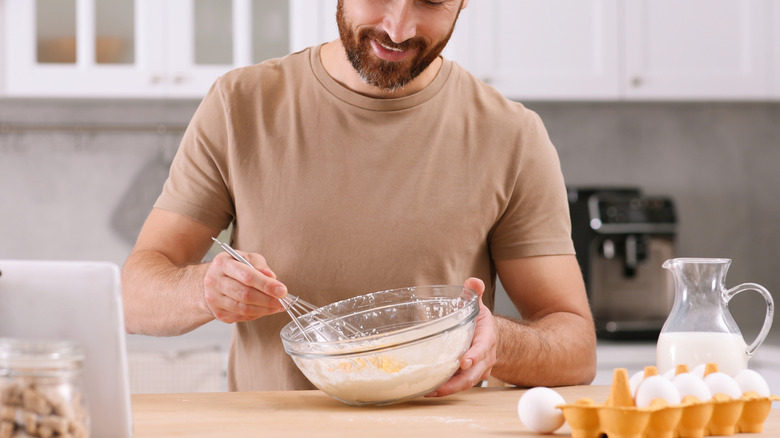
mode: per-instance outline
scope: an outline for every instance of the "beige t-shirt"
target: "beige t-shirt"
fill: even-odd
[[[221,230],[233,222],[232,245],[239,250],[261,253],[289,291],[318,306],[377,290],[427,284],[460,284],[471,275],[486,281],[485,303],[492,308],[496,274],[492,260],[551,254],[573,254],[566,194],[557,154],[537,114],[505,98],[447,59],[430,86],[411,96],[382,100],[354,93],[331,78],[322,67],[317,46],[285,57],[232,71],[218,79],[200,105],[185,134],[156,207],[174,211]],[[269,390],[313,388],[282,349],[279,331],[290,319],[285,313],[235,325],[229,358],[229,390]]]

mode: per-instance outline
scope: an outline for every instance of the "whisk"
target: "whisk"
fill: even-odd
[[[307,341],[312,342],[316,341],[307,333],[299,319],[302,316],[310,312],[317,311],[322,314],[327,318],[332,320],[333,316],[297,296],[288,293],[284,298],[277,298],[282,304],[290,317]],[[213,237],[212,238],[218,245],[235,259],[249,266],[254,267],[251,263],[235,251],[231,246]],[[325,319],[321,318],[315,314],[314,318],[318,320],[321,327],[327,327],[331,333],[336,333],[338,339],[344,339],[342,332],[329,324]],[[332,341],[333,335],[327,335],[315,325],[307,323],[307,326],[318,333],[324,338]],[[361,332],[349,324],[343,321],[343,326],[352,334],[358,334]]]

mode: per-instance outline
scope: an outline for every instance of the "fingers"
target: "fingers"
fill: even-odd
[[[486,378],[490,373],[490,368],[482,366],[475,366],[470,369],[466,370],[462,368],[457,371],[448,381],[432,393],[427,395],[427,397],[442,397],[470,389]]]
[[[208,308],[217,319],[229,323],[249,320],[285,310],[278,299],[285,296],[287,292],[285,285],[279,281],[267,265],[264,258],[258,254],[250,254],[240,253],[255,267],[250,267],[243,263],[236,261],[229,255],[225,253],[219,253],[214,259],[208,269],[204,278],[204,297]]]
[[[487,333],[478,333],[475,329],[475,336],[471,347],[462,358],[460,368],[453,376],[453,377],[429,396],[445,396],[469,389],[488,377],[496,361],[495,350],[496,345],[494,337]]]
[[[427,396],[432,397],[441,397],[469,389],[489,376],[493,366],[496,362],[497,332],[493,316],[489,309],[483,304],[481,299],[485,289],[484,283],[476,278],[468,278],[463,286],[475,290],[480,297],[479,310],[471,346],[462,357],[459,370],[444,384],[434,392]]]
[[[237,301],[225,296],[217,295],[207,300],[210,309],[215,318],[221,321],[228,323],[248,321],[256,319],[261,316],[277,313],[279,310],[271,306],[257,306],[251,305]]]
[[[242,284],[256,289],[276,298],[283,298],[287,292],[285,285],[277,279],[275,274],[268,266],[265,259],[262,255],[254,253],[246,253],[238,252],[253,265],[252,267],[240,262],[235,261],[232,257],[224,253],[218,255],[214,261],[220,263],[218,266],[223,269],[226,275],[236,280]]]
[[[485,289],[485,284],[481,279],[473,277],[469,277],[464,283],[464,287],[470,289],[474,290],[478,295],[481,298],[484,293]]]

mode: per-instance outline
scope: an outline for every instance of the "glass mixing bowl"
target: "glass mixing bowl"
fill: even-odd
[[[460,359],[471,344],[478,311],[478,294],[461,286],[444,285],[440,286],[420,286],[376,292],[333,303],[299,317],[303,332],[292,321],[281,330],[281,337],[285,350],[308,379],[321,390],[336,399],[351,405],[384,405],[403,402],[432,392],[451,377],[458,370]],[[308,341],[304,333],[313,341]]]

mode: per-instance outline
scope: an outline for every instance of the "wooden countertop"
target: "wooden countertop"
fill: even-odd
[[[135,438],[157,437],[340,437],[444,437],[448,438],[486,436],[521,437],[549,437],[528,432],[519,421],[516,408],[519,399],[525,390],[514,388],[474,388],[466,392],[443,398],[421,398],[403,404],[380,407],[354,407],[346,405],[318,391],[243,392],[237,393],[151,394],[136,394],[131,397]],[[589,397],[600,403],[605,401],[609,392],[609,386],[576,386],[555,389],[570,403],[582,397]],[[734,437],[759,438],[780,436],[780,410],[773,408],[761,434],[739,434]],[[554,436],[570,436],[568,425],[564,425]]]

